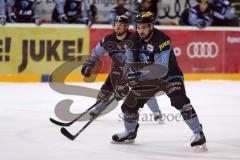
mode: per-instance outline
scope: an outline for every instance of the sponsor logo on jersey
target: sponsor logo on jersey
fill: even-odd
[[[168,40],[159,45],[159,48],[161,52],[166,46],[170,45],[170,40]]]
[[[147,44],[147,47],[146,47],[148,51],[153,52],[154,48],[153,45],[149,44]]]

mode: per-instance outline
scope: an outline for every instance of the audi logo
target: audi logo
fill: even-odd
[[[190,58],[214,58],[218,55],[219,51],[219,49],[218,45],[214,42],[194,42],[190,43],[187,47],[187,54],[189,57]]]

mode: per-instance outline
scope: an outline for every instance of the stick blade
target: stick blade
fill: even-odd
[[[73,140],[77,137],[74,136],[68,131],[63,127],[61,129],[61,133],[66,137],[71,140]]]
[[[72,125],[70,123],[66,123],[60,122],[52,118],[49,118],[50,122],[51,122],[57,125],[62,126],[69,126],[69,124]]]

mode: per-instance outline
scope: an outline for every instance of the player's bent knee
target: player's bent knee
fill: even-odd
[[[138,112],[139,107],[138,109],[138,107],[134,107],[129,105],[125,102],[124,102],[121,107],[121,109],[123,113],[128,112],[133,113]]]
[[[190,102],[189,98],[184,94],[177,94],[179,95],[175,95],[171,97],[170,96],[171,104],[171,105],[175,107],[176,109],[181,110],[185,104],[189,104]]]
[[[128,122],[132,122],[137,121],[139,117],[138,110],[140,108],[136,107],[131,107],[129,106],[125,103],[123,103],[121,107],[122,111],[124,115],[124,120],[126,120]]]

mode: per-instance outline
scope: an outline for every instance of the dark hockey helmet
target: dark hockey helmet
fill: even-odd
[[[197,0],[198,3],[208,3],[208,0]]]
[[[117,22],[124,23],[122,24],[127,24],[128,26],[129,22],[129,18],[125,15],[119,15],[121,16],[116,16],[114,20],[114,24]]]
[[[148,11],[149,12],[142,12],[136,15],[135,22],[136,24],[149,23],[154,23],[154,14],[152,12]]]

